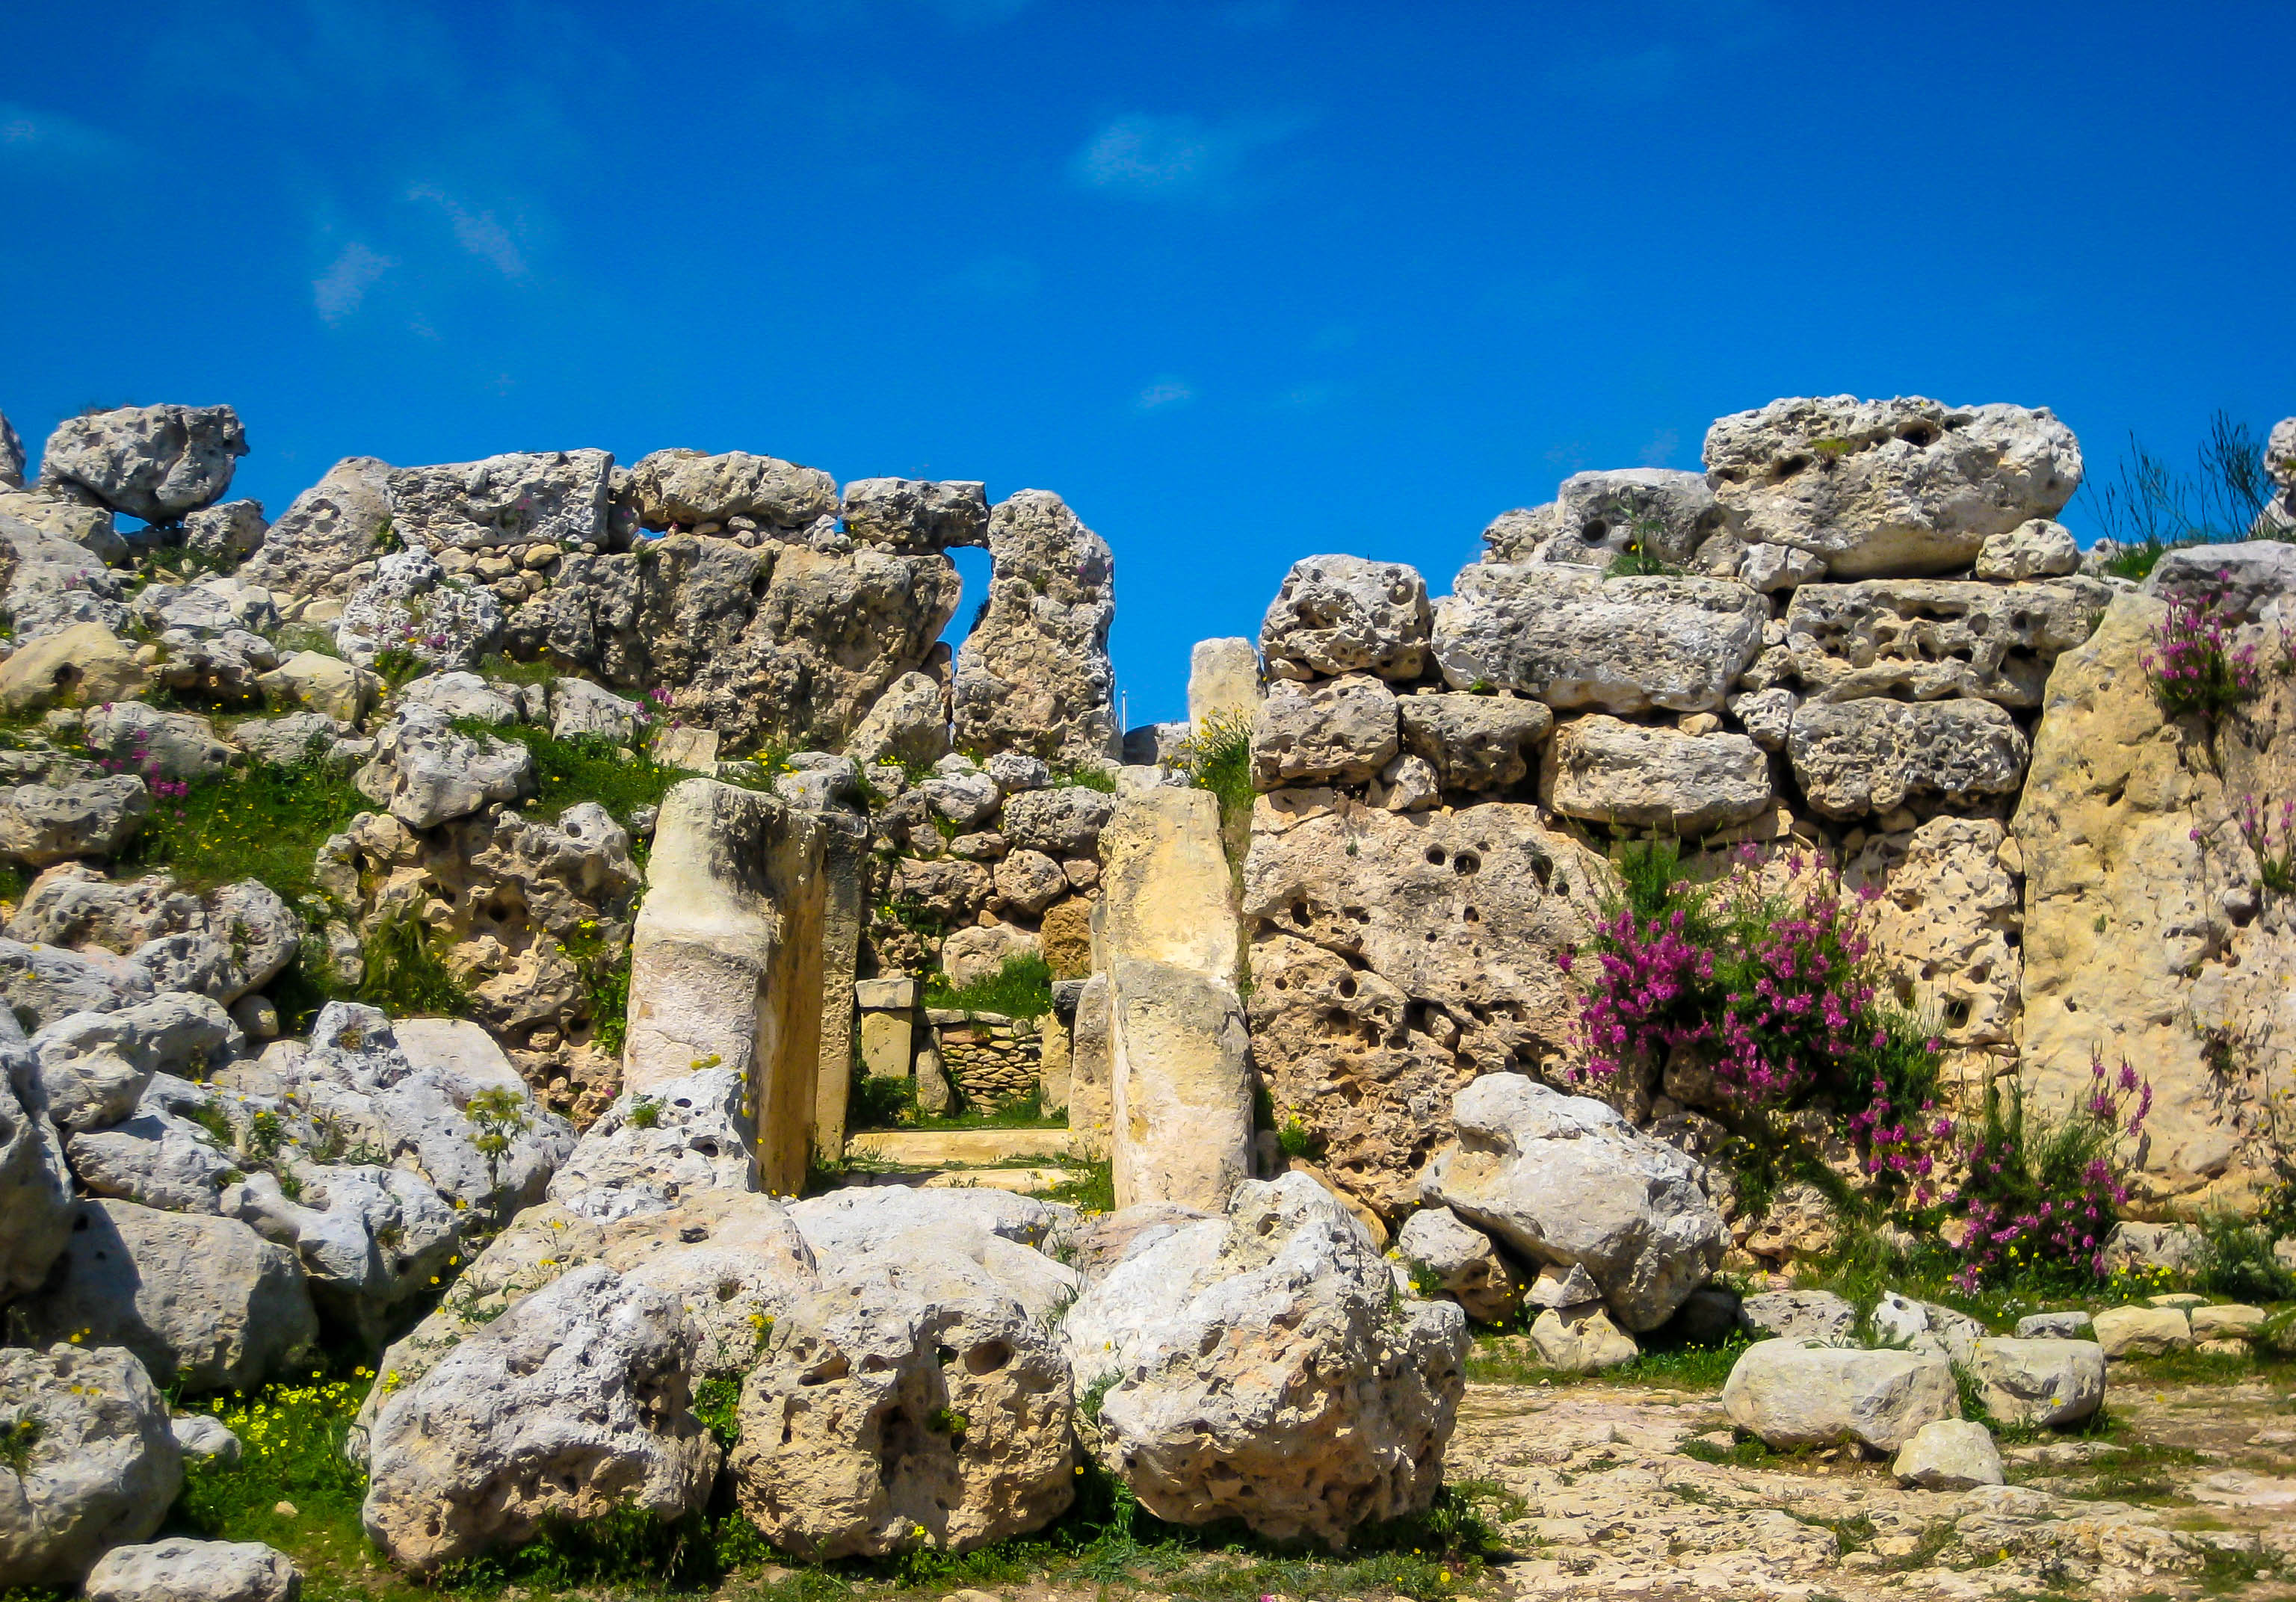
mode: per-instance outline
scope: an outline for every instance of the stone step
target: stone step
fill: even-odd
[[[854,1173],[841,1181],[845,1187],[876,1187],[895,1186],[920,1189],[994,1189],[1021,1194],[1037,1194],[1084,1178],[1081,1172],[1056,1166],[1007,1166],[972,1169]]]
[[[956,1166],[991,1166],[1036,1160],[1065,1158],[1071,1154],[1071,1132],[1064,1127],[937,1131],[864,1131],[848,1136],[848,1156],[914,1170]]]

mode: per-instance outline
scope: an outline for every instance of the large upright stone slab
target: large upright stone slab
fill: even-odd
[[[1118,735],[1113,701],[1114,675],[1106,642],[1114,611],[1112,557],[1105,542],[1083,524],[1056,494],[1024,489],[990,510],[988,535],[993,566],[986,607],[957,653],[953,694],[955,741],[983,755],[1014,749],[1067,764],[1103,758],[1113,753]]]
[[[2084,471],[2078,441],[2048,409],[2002,405],[1953,407],[1919,397],[1866,401],[1841,396],[1787,399],[1716,421],[1706,437],[1703,460],[1721,506],[1741,520],[1744,538],[1803,550],[1824,558],[1833,576],[1848,578],[1945,573],[1972,564],[1988,536],[2011,531],[2032,518],[2054,518],[2079,487]]]
[[[1164,1201],[1215,1210],[1249,1173],[1253,1103],[1246,1030],[1237,988],[1239,928],[1231,879],[1220,841],[1218,801],[1209,791],[1159,786],[1120,797],[1101,839],[1103,861],[1095,933],[1098,960],[1109,980],[1111,1153],[1117,1205]]]
[[[742,1075],[749,1088],[761,1182],[771,1191],[793,1194],[802,1188],[816,1105],[822,989],[823,821],[767,796],[708,780],[690,780],[675,786],[664,798],[648,865],[648,887],[633,934],[628,1034],[624,1054],[624,1090],[641,1090],[709,1067]]]
[[[2243,798],[2296,796],[2296,681],[2267,673],[2236,727],[2210,733],[2198,718],[2166,719],[2152,695],[2144,664],[2166,609],[2152,596],[2118,595],[2093,638],[2060,657],[2051,675],[2013,830],[2025,873],[2021,1076],[2036,1106],[2063,1109],[2088,1093],[2093,1053],[2115,1072],[2124,1059],[2152,1084],[2154,1099],[2131,1183],[2138,1198],[2193,1216],[2247,1204],[2251,1181],[2266,1184],[2263,1108],[2296,1074],[2296,939],[2283,914],[2257,916],[2258,865],[2234,815]],[[2243,638],[2263,644],[2266,629],[2250,625]]]
[[[1571,566],[1478,564],[1461,570],[1450,595],[1436,603],[1431,650],[1446,681],[1456,691],[1493,687],[1518,691],[1554,707],[1634,714],[1658,708],[1681,712],[1714,711],[1759,649],[1767,612],[1764,599],[1742,584],[1709,578],[1641,577],[1606,579],[1600,571]]]
[[[865,910],[868,839],[861,821],[833,815],[823,817],[822,919],[820,931],[821,1010],[817,1027],[818,1052],[813,1124],[814,1148],[826,1161],[843,1157],[857,1018],[855,981]]]
[[[1257,648],[1250,639],[1234,637],[1199,641],[1192,649],[1188,698],[1189,720],[1196,734],[1202,734],[1213,718],[1248,724],[1266,694]]]

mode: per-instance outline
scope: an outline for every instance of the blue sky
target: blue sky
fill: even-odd
[[[0,25],[1,306],[0,405],[30,442],[88,404],[230,401],[254,444],[238,482],[275,512],[341,454],[413,463],[571,445],[762,450],[851,477],[916,474],[1060,491],[1118,553],[1116,657],[1132,723],[1180,715],[1193,639],[1250,633],[1292,559],[1336,550],[1417,563],[1440,592],[1496,511],[1546,499],[1569,470],[1648,463],[1694,467],[1707,422],[1781,395],[1848,392],[2052,405],[2081,436],[2095,479],[2132,430],[2181,463],[2218,406],[2262,427],[2296,409],[2296,132],[2287,86],[2296,5],[1940,3],[1909,9],[1712,0],[1631,6],[1308,4],[1302,0],[669,0],[640,7],[315,0],[122,4],[18,5]]]

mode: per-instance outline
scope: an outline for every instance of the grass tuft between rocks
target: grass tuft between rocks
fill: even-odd
[[[1041,1582],[1141,1589],[1201,1602],[1247,1602],[1272,1593],[1301,1599],[1394,1593],[1429,1602],[1468,1590],[1501,1548],[1497,1526],[1523,1514],[1522,1503],[1493,1481],[1445,1486],[1426,1514],[1359,1529],[1344,1552],[1258,1539],[1233,1524],[1199,1529],[1167,1524],[1145,1513],[1124,1485],[1086,1459],[1074,1507],[1046,1530],[959,1555],[923,1549],[882,1559],[805,1564],[777,1556],[722,1490],[709,1511],[668,1524],[633,1511],[584,1524],[554,1524],[521,1548],[466,1561],[421,1584],[393,1571],[366,1540],[359,1516],[366,1479],[341,1450],[371,1375],[363,1368],[342,1378],[312,1377],[201,1403],[241,1437],[245,1453],[239,1465],[188,1465],[184,1492],[168,1515],[167,1533],[209,1539],[264,1541],[291,1554],[304,1569],[309,1602],[411,1602],[444,1592],[490,1598],[512,1588],[549,1592],[607,1589],[628,1597],[712,1592],[782,1602],[843,1602]],[[729,1396],[697,1397],[722,1443],[738,1431]]]

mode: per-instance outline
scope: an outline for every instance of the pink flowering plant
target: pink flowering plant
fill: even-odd
[[[1925,1186],[1932,1165],[1918,1127],[1933,1105],[1937,1048],[1881,994],[1869,932],[1873,887],[1845,898],[1838,880],[1796,854],[1783,859],[1792,890],[1768,888],[1760,852],[1742,847],[1718,882],[1700,887],[1681,874],[1677,846],[1661,842],[1628,846],[1618,860],[1627,894],[1599,925],[1593,952],[1557,959],[1586,981],[1580,1009],[1589,1050],[1586,1074],[1611,1077],[1640,1064],[1685,1058],[1710,1071],[1729,1103],[1735,1129],[1757,1157],[1777,1146],[1780,1114],[1819,1103],[1841,1115],[1869,1178],[1893,1190]]]
[[[1956,1224],[1961,1261],[1953,1282],[1965,1293],[1998,1279],[2076,1285],[2104,1276],[2103,1243],[2128,1200],[2127,1188],[2114,1168],[2116,1155],[2138,1139],[2152,1104],[2152,1090],[2126,1061],[2113,1073],[2098,1054],[2092,1057],[2090,1086],[2079,1103],[2055,1120],[2030,1117],[2021,1094],[1988,1088],[1982,1114],[1965,1132],[1941,1122],[1935,1132],[1940,1141],[1957,1139],[1959,1181],[1944,1197],[1943,1214]]]
[[[2172,595],[2142,664],[2157,703],[2169,717],[2197,714],[2211,725],[2259,693],[2261,675],[2254,645],[2234,643],[2238,619],[2221,589]],[[2229,572],[2219,572],[2219,584],[2228,581]]]
[[[2276,807],[2251,794],[2244,794],[2234,808],[2234,821],[2256,860],[2259,882],[2265,890],[2282,895],[2296,895],[2296,797],[2283,798]]]

